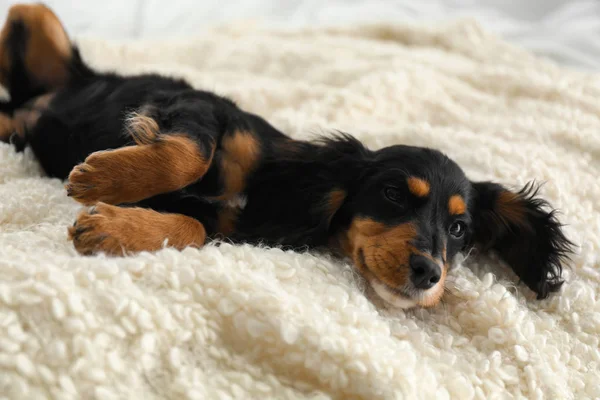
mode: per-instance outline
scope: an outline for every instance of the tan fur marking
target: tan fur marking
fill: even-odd
[[[408,283],[410,276],[409,260],[412,246],[410,243],[416,235],[416,228],[409,223],[393,227],[388,227],[378,222],[369,219],[355,218],[346,234],[346,240],[342,241],[342,248],[347,255],[351,256],[359,270],[366,268],[378,279],[390,287],[400,287]],[[360,253],[362,251],[366,265],[362,265]]]
[[[218,197],[221,199],[227,199],[244,190],[246,178],[255,168],[260,156],[260,148],[259,143],[256,138],[251,132],[245,131],[238,131],[223,138],[221,144],[222,148],[221,169],[221,173],[224,178],[224,194]]]
[[[8,142],[12,134],[16,132],[19,136],[24,137],[26,129],[33,127],[40,115],[40,112],[35,110],[20,109],[15,111],[12,118],[2,115],[0,123],[0,141]]]
[[[198,144],[192,139],[183,135],[163,135],[158,142],[149,145],[124,147],[115,150],[95,152],[86,158],[85,162],[75,167],[69,175],[69,182],[66,186],[68,194],[83,204],[92,205],[99,201],[111,204],[133,203],[160,194],[178,190],[200,179],[209,168],[212,158],[206,159],[202,155]]]
[[[44,95],[40,96],[29,102],[27,107],[15,111],[12,118],[4,114],[0,114],[0,141],[8,142],[9,138],[14,131],[20,136],[24,136],[26,130],[33,128],[44,110],[47,109],[55,93],[49,93]]]
[[[414,195],[418,197],[424,197],[428,196],[430,191],[430,187],[429,183],[424,180],[420,178],[412,177],[407,178],[407,182],[410,192]]]
[[[26,130],[34,126],[39,118],[41,114],[39,111],[35,110],[23,109],[19,109],[14,112],[14,116],[13,118],[15,129],[19,136],[24,136]]]
[[[7,20],[3,28],[0,32],[0,70],[9,71],[13,56],[5,46],[14,22],[20,21],[27,27],[28,35],[24,57],[25,67],[31,80],[48,88],[56,88],[65,84],[69,76],[68,65],[72,55],[71,43],[61,23],[54,13],[47,7],[41,4],[20,4],[12,6],[9,10]],[[0,73],[0,84],[7,85],[7,78]]]
[[[235,232],[235,228],[239,212],[237,208],[227,207],[220,211],[218,215],[217,230],[220,234],[226,237],[230,235]]]
[[[135,208],[124,208],[98,203],[92,210],[82,212],[78,217],[73,227],[68,230],[69,239],[73,241],[75,248],[79,253],[87,255],[103,252],[115,256],[121,256],[131,252],[152,251],[160,250],[167,239],[167,247],[182,249],[189,246],[200,247],[204,244],[206,237],[204,226],[198,221],[190,217],[178,214],[163,214],[149,209]]]
[[[466,204],[462,196],[458,195],[454,195],[450,197],[448,204],[448,210],[451,216],[452,215],[460,215],[465,213],[466,211]]]
[[[330,192],[327,198],[327,205],[328,223],[330,223],[334,215],[339,209],[342,205],[347,195],[346,191],[339,189],[337,189]]]
[[[350,227],[338,241],[342,251],[353,259],[354,263],[361,273],[369,280],[374,278],[391,288],[402,288],[409,282],[411,273],[410,266],[410,257],[415,250],[411,243],[414,239],[417,233],[415,226],[411,222],[391,227],[367,218],[355,218],[352,222]],[[428,290],[427,297],[419,299],[415,299],[418,305],[425,307],[431,307],[437,304],[442,297],[447,268],[442,268],[442,277],[434,292]],[[362,262],[360,254],[362,250],[364,257],[364,263]],[[434,261],[439,264],[439,260]]]
[[[9,116],[4,114],[0,114],[0,141],[4,142],[8,142],[10,137],[15,130],[15,124],[13,118],[9,117]]]
[[[151,117],[138,113],[133,113],[127,120],[127,130],[134,140],[138,145],[151,144],[158,138],[159,132],[159,127],[157,122]]]
[[[496,213],[502,218],[508,222],[518,225],[523,226],[527,224],[526,213],[526,209],[523,202],[518,195],[509,191],[503,191],[499,193],[496,203]]]
[[[51,102],[55,95],[55,93],[47,93],[36,98],[32,101],[29,109],[19,115],[15,114],[15,119],[18,125],[24,127],[23,131],[18,132],[22,137],[24,134],[24,129],[30,130],[36,125],[38,120],[43,112],[48,109]]]

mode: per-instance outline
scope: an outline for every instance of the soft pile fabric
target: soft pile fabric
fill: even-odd
[[[174,42],[110,43],[96,39],[79,40],[84,58],[99,69],[133,73],[153,71],[185,78],[199,88],[214,90],[237,101],[243,108],[261,115],[295,138],[305,138],[337,129],[353,133],[372,149],[399,143],[433,147],[448,153],[475,180],[491,179],[517,187],[532,179],[545,182],[541,194],[561,211],[568,235],[578,246],[561,293],[539,302],[496,258],[472,253],[451,271],[444,302],[432,310],[391,310],[375,300],[348,264],[322,255],[226,244],[179,252],[171,249],[124,258],[77,256],[65,233],[81,207],[66,196],[62,182],[44,177],[31,153],[15,154],[9,145],[0,145],[0,398],[19,399],[354,399],[492,399],[496,398],[579,399],[600,398],[600,201],[600,76],[565,70],[511,46],[484,32],[475,22],[461,21],[442,26],[381,25],[309,30],[277,30],[241,25],[211,29],[200,37]]]

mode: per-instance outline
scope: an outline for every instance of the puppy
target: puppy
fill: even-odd
[[[1,105],[0,138],[22,148],[29,145],[49,177],[68,178],[67,195],[92,208],[80,214],[68,233],[76,249],[83,254],[105,253],[115,255],[161,249],[166,239],[171,247],[202,246],[208,238],[224,237],[233,241],[313,248],[325,247],[348,258],[383,300],[398,307],[433,306],[440,302],[449,265],[458,253],[474,246],[496,252],[541,300],[560,288],[562,265],[573,248],[555,215],[531,184],[516,192],[492,182],[471,182],[457,164],[437,150],[399,145],[372,151],[351,136],[342,134],[312,142],[292,140],[260,117],[239,109],[232,101],[209,92],[196,90],[184,81],[155,75],[123,76],[95,71],[83,61],[55,14],[43,5],[13,5],[0,36],[0,83],[8,89],[11,99]]]

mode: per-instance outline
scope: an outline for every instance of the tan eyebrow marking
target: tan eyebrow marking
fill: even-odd
[[[448,204],[448,208],[450,215],[460,215],[465,213],[466,209],[466,205],[464,200],[462,196],[458,195],[454,195],[450,197]]]
[[[407,180],[408,188],[412,194],[418,197],[425,197],[429,195],[430,191],[430,186],[428,182],[420,178],[413,177],[409,177]]]

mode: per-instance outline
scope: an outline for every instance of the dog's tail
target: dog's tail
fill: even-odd
[[[0,85],[4,86],[9,93],[10,101],[3,106],[5,113],[19,108],[33,98],[53,91],[68,83],[79,80],[83,80],[93,75],[93,71],[83,62],[77,48],[71,41],[62,24],[52,10],[42,4],[18,4],[10,7],[5,25],[0,32]]]

